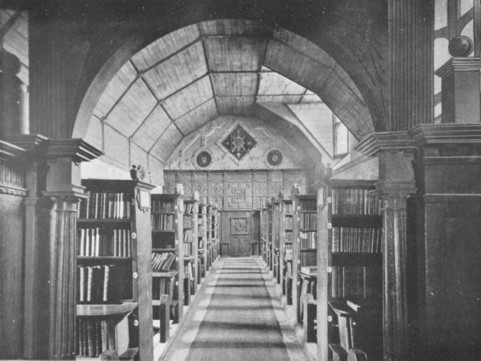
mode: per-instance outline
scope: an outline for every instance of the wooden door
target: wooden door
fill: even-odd
[[[253,249],[258,241],[258,225],[253,216],[253,211],[222,211],[221,217],[222,219],[221,255],[226,256],[238,257],[241,256],[249,256],[253,254]]]

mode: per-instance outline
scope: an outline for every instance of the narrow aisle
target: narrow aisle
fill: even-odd
[[[277,297],[272,298],[268,286],[272,283],[257,258],[226,258],[218,262],[207,279],[204,292],[197,298],[192,310],[188,315],[182,328],[166,354],[162,359],[166,361],[197,361],[201,360],[210,361],[241,360],[258,361],[303,361],[307,360],[301,346],[288,322]]]

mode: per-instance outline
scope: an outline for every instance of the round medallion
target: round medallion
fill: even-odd
[[[211,156],[207,151],[203,151],[199,153],[197,157],[197,164],[201,167],[207,167],[211,162]]]
[[[267,155],[267,160],[270,165],[276,166],[281,164],[283,159],[283,157],[282,153],[278,150],[271,150]]]

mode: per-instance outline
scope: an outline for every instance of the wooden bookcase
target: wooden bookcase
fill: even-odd
[[[273,274],[277,282],[280,283],[281,256],[280,241],[280,225],[281,221],[280,217],[281,213],[281,203],[279,199],[272,200],[271,216],[272,222],[272,235],[273,257]]]
[[[261,244],[260,246],[261,256],[265,264],[268,265],[269,261],[268,240],[268,224],[267,207],[265,206],[259,211],[260,223],[260,240]]]
[[[207,204],[204,198],[202,201],[198,203],[198,246],[199,268],[198,283],[200,283],[202,277],[206,277],[207,269],[207,261],[208,239],[207,208]]]
[[[190,304],[191,295],[195,294],[198,263],[198,200],[194,198],[195,199],[188,199],[184,200],[183,230],[184,234],[183,236],[184,258],[184,304],[186,305]]]
[[[179,322],[183,316],[184,290],[184,274],[185,270],[184,261],[184,229],[183,225],[184,215],[184,197],[179,194],[152,194],[152,252],[159,254],[169,254],[174,256],[171,267],[167,271],[176,271],[173,291],[170,302],[172,311],[171,317],[175,323]]]
[[[374,192],[374,181],[350,180],[330,180],[317,192],[324,202],[319,208],[319,240],[318,269],[320,270],[318,292],[318,348],[321,360],[327,360],[339,353],[346,352],[353,348],[360,349],[365,352],[370,360],[382,360],[382,325],[382,216],[380,215],[379,204]],[[350,334],[349,339],[344,335]]]
[[[293,250],[293,265],[292,269],[293,283],[292,291],[293,295],[293,304],[299,322],[303,322],[303,308],[301,304],[306,296],[306,279],[301,276],[301,271],[308,267],[317,267],[317,195],[302,195],[298,194],[294,195],[293,204],[294,211],[293,232],[294,245]]]
[[[81,182],[89,193],[89,197],[81,202],[77,224],[78,231],[77,258],[77,305],[76,309],[77,321],[77,357],[97,359],[100,354],[109,349],[115,349],[122,359],[130,359],[151,360],[153,352],[152,312],[151,303],[151,274],[150,193],[154,186],[139,181],[87,179]]]
[[[283,294],[286,295],[286,299],[287,305],[292,305],[292,271],[293,229],[293,203],[291,199],[282,199],[280,207],[279,235],[280,239],[280,262],[281,266],[280,273],[282,289]]]
[[[207,215],[208,237],[208,256],[208,270],[212,266],[213,262],[217,259],[219,250],[219,221],[220,219],[219,214],[219,210],[217,204],[212,204],[207,207]]]
[[[267,244],[268,262],[268,266],[270,271],[273,271],[274,267],[274,251],[272,235],[272,214],[273,206],[272,201],[268,201],[266,205],[266,238]]]

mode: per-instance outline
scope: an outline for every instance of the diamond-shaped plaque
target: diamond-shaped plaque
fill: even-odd
[[[238,160],[241,160],[244,156],[248,154],[252,148],[256,145],[256,141],[254,139],[241,125],[237,125],[227,137],[222,141],[222,145]]]

